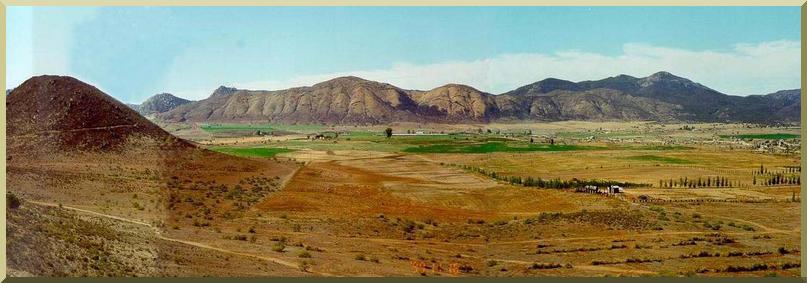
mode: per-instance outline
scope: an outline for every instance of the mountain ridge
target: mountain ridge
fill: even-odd
[[[409,90],[386,83],[373,81],[353,76],[339,77],[308,86],[269,91],[257,90],[243,90],[230,87],[219,87],[206,99],[185,104],[156,116],[160,119],[172,122],[221,122],[262,121],[290,123],[357,124],[382,124],[396,122],[482,123],[497,121],[626,120],[717,122],[751,122],[768,123],[800,121],[800,90],[768,95],[743,97],[724,94],[701,84],[664,71],[640,78],[622,74],[604,79],[575,82],[554,78],[548,78],[499,94],[491,94],[466,85],[450,83],[428,90]]]

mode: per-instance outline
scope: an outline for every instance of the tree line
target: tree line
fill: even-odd
[[[725,177],[720,176],[714,177],[709,176],[705,178],[699,177],[696,179],[691,179],[687,177],[681,177],[678,179],[659,180],[659,187],[664,188],[693,188],[714,187],[718,188],[727,187],[736,187],[741,186],[740,182],[735,180],[731,180]]]
[[[761,185],[771,186],[774,185],[800,185],[800,176],[796,175],[788,176],[781,173],[772,174],[771,177],[763,180],[759,182],[757,182],[756,175],[753,178],[753,184],[756,185],[758,183]]]
[[[495,171],[483,169],[483,168],[466,165],[448,164],[450,166],[457,167],[469,171],[481,174],[500,181],[504,181],[514,185],[519,185],[527,187],[533,187],[557,189],[567,189],[584,187],[588,185],[601,187],[615,185],[622,187],[646,187],[651,185],[648,184],[625,182],[610,180],[600,180],[596,179],[584,180],[573,178],[570,180],[564,180],[559,178],[549,179],[544,179],[540,177],[535,177],[529,176],[525,177],[519,176],[512,176],[503,175]]]

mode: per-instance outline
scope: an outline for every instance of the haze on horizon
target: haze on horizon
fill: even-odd
[[[798,7],[661,7],[631,8],[601,7],[311,7],[64,7],[8,7],[7,88],[13,88],[29,77],[42,74],[70,75],[92,84],[125,102],[138,103],[156,93],[168,92],[184,98],[199,99],[206,97],[219,85],[270,90],[309,85],[336,77],[351,75],[411,89],[429,89],[448,83],[466,84],[486,92],[499,93],[550,77],[574,81],[595,80],[622,74],[643,77],[659,71],[667,71],[731,95],[761,94],[800,87],[800,16]]]

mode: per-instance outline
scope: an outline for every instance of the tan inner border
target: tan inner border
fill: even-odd
[[[681,0],[677,1],[663,0],[650,2],[638,0],[545,0],[541,1],[515,0],[484,1],[480,0],[353,0],[237,0],[232,1],[218,0],[181,0],[177,1],[159,0],[32,0],[0,0],[0,59],[0,85],[6,86],[6,6],[801,6],[801,17],[802,35],[807,31],[807,20],[804,16],[807,11],[807,2],[803,0],[770,0],[766,1],[738,0]],[[0,96],[0,114],[3,118],[0,122],[0,139],[4,140],[0,148],[0,164],[5,172],[0,178],[0,190],[5,196],[6,190],[6,119],[5,96]],[[0,257],[3,261],[0,265],[0,278],[6,280],[6,198],[1,196],[0,223],[2,227],[2,237],[0,241]],[[807,230],[807,222],[803,221],[807,213],[802,202],[801,217],[801,231]],[[807,106],[807,102],[802,99],[801,123],[807,122],[807,114],[803,111]],[[807,50],[801,48],[801,65],[803,71],[807,58]],[[801,267],[801,276],[803,280],[807,279],[807,268]],[[802,72],[801,90],[807,89],[807,83]],[[807,238],[801,236],[802,251],[807,244]],[[801,162],[802,167],[807,167],[807,163],[802,155]],[[807,150],[807,144],[802,143],[802,154]],[[801,253],[802,264],[807,258],[807,254]],[[807,179],[807,171],[802,171],[802,179]],[[802,136],[807,136],[807,131],[802,126]],[[805,38],[801,36],[801,46],[805,46]],[[807,192],[802,184],[801,193]]]

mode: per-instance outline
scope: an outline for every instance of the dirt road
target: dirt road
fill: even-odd
[[[229,254],[254,258],[271,262],[292,268],[297,269],[299,268],[297,263],[274,257],[245,253],[212,246],[205,243],[167,237],[163,235],[159,229],[152,224],[136,220],[124,218],[118,216],[97,212],[79,208],[63,205],[38,201],[27,201],[30,203],[43,206],[56,207],[106,218],[138,225],[146,226],[153,229],[157,238],[168,241],[194,246],[200,248],[207,249]],[[309,272],[322,276],[335,276],[335,275],[323,272],[319,272],[309,269]]]

